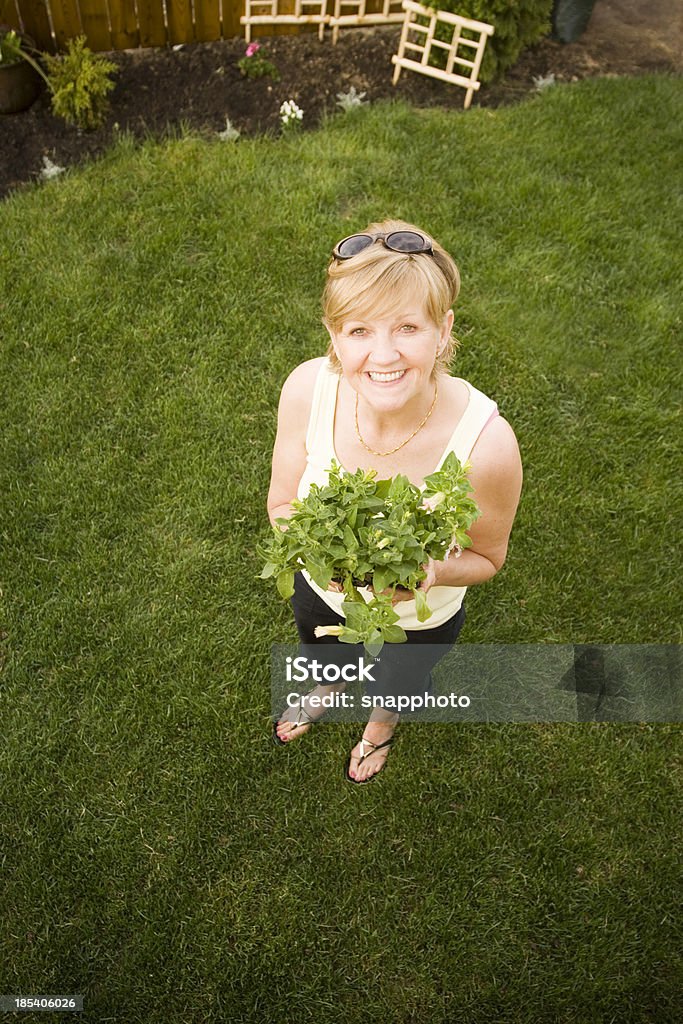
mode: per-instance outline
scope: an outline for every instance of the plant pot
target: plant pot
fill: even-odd
[[[22,111],[30,107],[37,97],[41,87],[41,78],[34,68],[23,59],[11,64],[0,65],[0,114],[10,114]]]
[[[595,0],[554,0],[552,14],[553,37],[564,43],[571,43],[577,40],[587,28],[591,15]]]

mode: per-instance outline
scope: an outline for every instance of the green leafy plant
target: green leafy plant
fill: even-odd
[[[481,0],[440,0],[430,6],[455,13],[467,18],[491,24],[495,27],[495,34],[488,40],[480,73],[480,81],[485,82],[502,77],[506,70],[514,64],[522,50],[548,35],[551,29],[551,14],[554,0]],[[436,37],[449,42],[453,30],[441,24]],[[468,48],[464,47],[458,54],[469,59]]]
[[[117,65],[100,55],[94,54],[86,45],[86,36],[80,36],[67,42],[67,54],[57,56],[42,54],[48,68],[48,83],[52,93],[52,109],[57,116],[85,130],[97,128],[102,124],[108,108],[107,94],[114,88],[115,84],[108,75],[118,70]]]
[[[378,653],[384,642],[404,642],[407,634],[397,623],[399,618],[390,600],[398,587],[412,591],[419,621],[426,621],[431,614],[424,592],[418,588],[427,575],[423,567],[430,557],[439,562],[454,550],[461,550],[472,544],[466,532],[480,513],[469,493],[472,489],[466,474],[470,464],[463,466],[452,452],[439,470],[427,477],[422,491],[402,475],[378,481],[374,470],[346,473],[333,461],[327,486],[312,485],[306,499],[293,501],[294,514],[288,519],[278,519],[268,542],[258,550],[266,562],[259,578],[275,578],[279,594],[287,600],[293,593],[295,572],[305,569],[317,585],[326,590],[332,580],[341,583],[345,597],[342,608],[346,620],[344,626],[318,627],[317,635],[336,635],[342,643],[364,643],[370,654]],[[374,595],[368,603],[357,588],[370,586]]]
[[[244,77],[253,78],[257,78],[268,76],[278,82],[280,76],[276,66],[266,58],[261,46],[258,42],[252,42],[247,46],[244,57],[237,61],[237,66]]]

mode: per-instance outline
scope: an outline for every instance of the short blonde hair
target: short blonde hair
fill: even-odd
[[[360,234],[387,234],[394,231],[414,231],[428,238],[432,244],[433,254],[425,253],[412,254],[395,252],[376,242],[348,260],[338,260],[333,257],[328,267],[326,284],[323,294],[323,324],[335,333],[347,320],[386,315],[398,306],[400,298],[408,294],[422,296],[429,319],[439,327],[457,299],[460,287],[459,271],[451,256],[425,231],[409,223],[397,220],[370,223]],[[435,363],[435,372],[446,372],[459,342],[452,333]],[[341,372],[341,365],[330,342],[326,354],[336,372]]]

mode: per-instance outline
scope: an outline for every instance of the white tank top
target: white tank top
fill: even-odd
[[[334,424],[339,378],[326,358],[321,366],[316,380],[306,438],[307,463],[297,489],[297,498],[305,498],[313,482],[324,487],[328,481],[328,472],[333,458],[340,464],[334,449]],[[466,381],[456,377],[465,384],[469,392],[469,401],[436,467],[440,467],[451,450],[463,464],[467,460],[483,428],[497,412],[497,404]],[[398,624],[407,630],[429,629],[443,624],[460,609],[467,587],[435,586],[428,591],[427,603],[433,614],[424,622],[418,621],[414,599],[400,602],[393,607],[399,616]],[[321,589],[304,570],[303,575],[311,587],[323,601],[342,617],[341,605],[345,598],[343,594]],[[367,588],[361,588],[360,592],[367,602],[374,596]]]

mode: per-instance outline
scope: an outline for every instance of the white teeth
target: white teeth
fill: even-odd
[[[405,371],[401,370],[390,373],[379,373],[370,371],[369,374],[370,378],[374,381],[383,382],[389,382],[398,379],[404,375]]]

